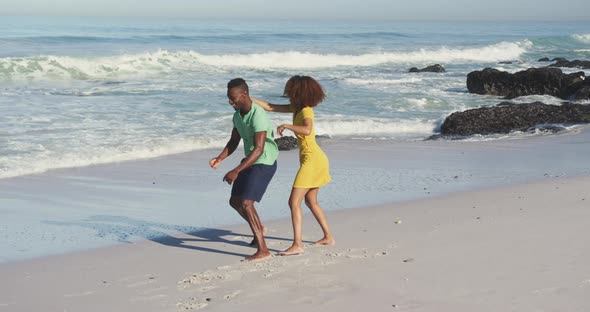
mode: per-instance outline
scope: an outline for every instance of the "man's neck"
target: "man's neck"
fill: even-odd
[[[241,108],[240,111],[241,116],[243,116],[247,114],[252,108],[252,101],[253,100],[249,99],[248,100],[250,103],[244,106],[242,110]]]

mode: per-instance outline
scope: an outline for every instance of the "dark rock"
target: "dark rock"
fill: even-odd
[[[558,57],[556,58],[551,59],[551,61],[556,61],[558,62],[563,61],[567,61],[567,59]]]
[[[280,150],[288,150],[297,149],[298,147],[298,143],[297,139],[291,136],[283,136],[285,137],[276,138],[275,141],[277,143],[279,151]]]
[[[447,117],[441,127],[441,134],[445,136],[466,136],[476,134],[508,133],[512,131],[524,131],[537,125],[560,124],[590,123],[590,105],[566,103],[559,105],[549,105],[539,102],[520,104],[516,104],[508,102],[504,102],[492,107],[483,107],[462,112],[456,112]]]
[[[513,60],[515,61],[501,61],[497,63],[499,64],[521,64],[522,62],[518,60]]]
[[[570,98],[572,100],[579,100],[590,99],[590,83],[586,83],[576,90]]]
[[[556,62],[548,66],[555,67],[560,67],[575,68],[586,69],[590,69],[590,61],[579,60],[569,61],[566,59],[561,59],[553,59],[557,61]]]
[[[419,69],[415,67],[410,68],[409,71],[410,72],[438,72],[436,73],[446,72],[446,70],[439,64],[434,64],[436,65],[431,65],[426,67],[422,69]]]
[[[467,75],[467,87],[470,93],[504,96],[509,99],[517,97],[535,94],[556,96],[563,99],[574,100],[586,99],[589,97],[583,97],[586,93],[586,86],[590,86],[590,80],[586,80],[585,73],[582,71],[570,74],[564,74],[559,68],[532,68],[512,74],[507,72],[491,68],[486,68],[480,71],[473,71]]]
[[[537,61],[540,62],[549,62],[550,60],[549,58],[545,57],[541,58]]]

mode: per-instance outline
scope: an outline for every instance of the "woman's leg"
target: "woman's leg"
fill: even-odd
[[[291,213],[294,237],[292,246],[285,250],[279,253],[279,255],[291,255],[298,254],[303,252],[302,233],[302,209],[301,204],[305,196],[309,189],[297,188],[292,188],[292,190],[289,201],[289,206],[291,210]]]
[[[325,214],[319,204],[317,199],[319,191],[319,188],[311,188],[305,196],[305,203],[310,209],[320,226],[324,234],[323,238],[315,242],[314,245],[335,245],[335,240],[330,231]]]

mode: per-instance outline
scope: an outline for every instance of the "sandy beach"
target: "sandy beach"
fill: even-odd
[[[585,233],[590,225],[590,171],[587,163],[588,132],[485,142],[400,142],[394,143],[326,140],[322,144],[332,160],[334,180],[320,195],[338,244],[324,248],[308,246],[302,256],[278,257],[260,263],[244,263],[239,260],[255,251],[246,245],[251,239],[250,229],[235,216],[225,201],[229,190],[220,180],[222,172],[205,167],[209,152],[190,153],[157,159],[52,171],[43,174],[0,180],[1,201],[7,221],[25,208],[41,215],[22,231],[6,237],[5,248],[14,254],[0,265],[0,311],[177,311],[192,310],[231,311],[239,310],[284,311],[469,311],[585,311],[590,303],[590,254]],[[266,240],[273,254],[289,246],[292,232],[285,201],[296,164],[296,152],[283,152],[279,170],[266,199],[259,205],[262,218],[269,230]],[[39,256],[10,246],[33,247],[35,223],[46,232],[37,243],[55,251]],[[319,238],[320,230],[309,214],[305,214],[303,238],[308,243]],[[57,220],[51,209],[75,212],[71,220]],[[190,220],[196,209],[208,216],[211,220]],[[73,247],[59,249],[60,242],[70,242]],[[10,222],[6,222],[4,233],[9,233]]]
[[[0,309],[4,311],[176,311],[205,309],[213,311],[234,311],[238,309],[272,311],[279,309],[287,311],[357,311],[363,309],[376,311],[585,311],[590,303],[590,254],[585,233],[590,224],[590,177],[580,178],[557,178],[539,183],[482,191],[476,191],[390,205],[345,210],[331,213],[330,220],[338,240],[337,246],[309,248],[300,256],[278,257],[259,263],[241,263],[240,259],[253,251],[246,244],[251,237],[246,226],[234,226],[192,235],[183,234],[75,254],[51,257],[1,266]],[[289,220],[269,221],[268,245],[274,252],[289,246]],[[303,239],[311,241],[320,234],[308,215]]]
[[[452,0],[444,3],[370,1],[343,3],[339,1],[234,3],[202,1],[59,1],[4,5],[0,18],[0,312],[87,312],[270,311],[545,312],[590,312],[590,161],[590,1],[559,5],[494,1],[485,5]],[[214,170],[210,165],[232,136],[235,109],[252,111],[245,95],[277,104],[291,103],[292,114],[269,113],[270,125],[259,108],[241,118],[258,130],[265,129],[268,140],[296,133],[313,135],[329,160],[331,182],[321,187],[318,198],[336,242],[333,246],[312,246],[323,234],[307,207],[303,206],[303,254],[283,257],[276,254],[292,245],[293,232],[288,202],[300,164],[299,149],[279,152],[276,171],[257,209],[272,257],[255,263],[241,261],[254,253],[251,230],[229,203],[231,188],[222,178],[242,161],[248,140]],[[325,157],[307,159],[316,182],[327,178]],[[240,83],[239,94],[227,86],[234,78],[245,78],[247,89]],[[304,154],[319,155],[314,145],[299,141]],[[315,189],[306,200],[314,205]]]

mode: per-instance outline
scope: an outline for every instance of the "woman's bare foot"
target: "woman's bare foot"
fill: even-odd
[[[268,259],[272,257],[272,254],[268,251],[264,252],[260,252],[260,251],[250,256],[243,259],[242,261],[247,262],[253,262],[262,261]]]
[[[335,239],[331,237],[325,237],[313,243],[312,245],[316,246],[323,245],[335,245]]]
[[[304,248],[302,246],[296,245],[292,245],[292,246],[285,250],[277,253],[277,255],[281,256],[285,256],[296,255],[300,254],[304,252]]]
[[[255,238],[249,243],[249,246],[254,247],[258,246],[258,244]],[[267,232],[267,228],[265,227],[264,226],[262,232],[263,236],[265,236]]]

